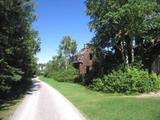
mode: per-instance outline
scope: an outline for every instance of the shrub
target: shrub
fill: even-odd
[[[150,74],[146,71],[141,69],[139,69],[135,67],[125,67],[125,68],[117,70],[118,71],[112,71],[112,73],[105,75],[101,78],[100,78],[93,80],[93,84],[91,86],[94,90],[103,91],[109,93],[113,93],[117,92],[118,93],[124,93],[128,94],[135,93],[142,93],[147,92],[154,91],[160,88],[160,77],[155,74]]]
[[[157,90],[160,89],[160,76],[154,73],[153,72],[150,76],[150,79],[151,81],[150,80],[153,90]]]
[[[54,70],[50,71],[47,76],[48,77],[50,77],[58,81],[63,82],[73,82],[75,78],[76,78],[78,74],[77,75],[77,71],[72,65],[68,65],[66,70],[64,67],[64,69]]]
[[[9,92],[10,92],[10,91],[12,88],[14,83],[16,83],[16,82],[21,80],[21,77],[23,73],[20,69],[13,67],[9,65],[8,64],[7,62],[3,62],[3,64],[0,60],[0,74],[1,72],[0,77],[0,96],[3,94],[5,94]]]
[[[93,81],[93,85],[90,85],[91,88],[92,86],[94,90],[99,91],[103,91],[104,89],[104,83],[102,79],[100,78],[95,79]]]

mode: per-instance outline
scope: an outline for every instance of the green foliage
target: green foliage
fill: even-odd
[[[87,10],[86,12],[89,17],[90,15],[90,21],[89,25],[90,29],[91,30],[95,32],[95,35],[92,41],[93,44],[98,47],[105,48],[106,51],[111,51],[114,56],[120,61],[128,65],[134,61],[135,57],[140,57],[141,60],[143,60],[144,55],[148,49],[145,48],[147,43],[148,43],[152,44],[157,39],[159,35],[160,23],[160,18],[159,14],[160,4],[158,0],[86,0],[86,4]]]
[[[14,81],[15,82],[20,81],[21,79],[22,74],[23,74],[21,70],[20,72],[20,70],[9,65],[5,62],[2,60],[0,62],[0,69],[1,73],[0,78],[0,91],[1,93],[8,92],[9,92]]]
[[[124,93],[128,94],[135,93],[141,93],[153,91],[160,89],[160,76],[158,76],[155,74],[150,74],[146,71],[133,67],[125,67],[124,69],[120,69],[116,71],[113,70],[112,73],[108,74],[109,75],[104,75],[104,77],[96,79],[93,81],[93,85],[91,85],[95,90],[102,91],[109,93],[116,93],[114,92],[120,93]]]
[[[159,97],[155,97],[139,98],[132,96],[127,96],[115,94],[105,94],[101,92],[96,92],[89,89],[81,85],[73,83],[62,83],[55,81],[55,80],[42,77],[39,78],[55,88],[66,97],[85,115],[86,119],[91,120],[159,120],[160,106],[160,99]]]
[[[53,57],[53,60],[47,63],[46,68],[44,75],[47,77],[52,78],[58,81],[65,82],[73,82],[75,78],[76,78],[78,74],[76,69],[70,64],[69,63],[68,61],[65,57],[61,56],[57,56]],[[66,66],[66,62],[67,60],[67,64]]]
[[[30,78],[35,74],[36,68],[36,59],[34,55],[35,55],[38,50],[39,52],[39,45],[40,43],[38,38],[37,37],[38,34],[37,31],[33,30],[31,26],[36,17],[33,13],[34,7],[34,3],[30,0],[1,0],[0,3],[0,74],[0,86],[1,86],[0,90],[5,91],[5,86],[8,89],[17,81],[21,79],[26,79]]]
[[[69,58],[75,54],[77,50],[77,44],[75,40],[71,40],[73,39],[69,36],[64,36],[62,40],[61,41],[61,42],[59,46],[59,52],[58,50],[59,54],[60,55],[64,56],[69,59]]]
[[[146,32],[151,29],[157,33],[156,31],[160,26],[159,22],[160,18],[157,14],[159,14],[157,12],[159,9],[159,4],[157,1],[147,0],[130,0],[126,1],[118,0],[115,1],[111,0],[86,0],[87,11],[87,15],[89,15],[91,19],[90,25],[90,29],[95,31],[99,37],[97,36],[100,39],[97,39],[99,42],[102,37],[101,35],[104,34],[106,36],[109,32],[109,34],[113,34],[108,37],[117,38],[124,38],[125,35],[129,35],[129,37],[139,35],[141,36],[142,34],[146,36],[144,33],[148,33]],[[151,34],[152,33],[148,34],[151,38]],[[101,29],[105,29],[102,32]],[[109,43],[109,38],[108,41]],[[101,43],[104,44],[106,43]]]
[[[63,38],[60,43],[58,52],[58,56],[54,56],[53,59],[46,64],[46,69],[44,75],[47,77],[52,78],[58,81],[65,82],[73,82],[76,77],[77,77],[78,73],[76,69],[74,68],[70,62],[72,57],[75,53],[77,50],[77,44],[75,40],[72,40],[70,36],[67,36],[63,37]]]
[[[45,72],[46,64],[41,63],[37,64],[36,76],[37,74],[39,76],[44,74]]]
[[[71,65],[67,65],[67,69],[60,69],[62,68],[55,70],[57,69],[51,69],[46,76],[50,78],[54,78],[52,79],[62,82],[73,82],[75,78],[76,78],[78,74],[76,69]]]

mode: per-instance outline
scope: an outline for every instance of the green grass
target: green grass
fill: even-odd
[[[0,106],[0,120],[8,120],[10,116],[11,116],[18,106],[22,99],[16,99],[18,100],[9,101]]]
[[[5,93],[1,94],[0,99],[0,120],[8,120],[9,118],[14,112],[23,99],[24,97],[24,96],[29,89],[30,91],[30,89],[32,86],[32,82],[30,81],[24,81],[22,82],[18,82],[14,84],[15,85],[11,87],[13,88],[7,93]]]
[[[54,87],[73,103],[84,115],[87,119],[92,120],[160,120],[160,98],[136,98],[132,96],[124,96],[120,95],[106,94],[90,90],[83,86],[76,84],[72,83],[58,82],[52,79],[44,78],[45,77],[41,77],[39,78]]]

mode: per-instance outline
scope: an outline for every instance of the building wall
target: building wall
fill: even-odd
[[[79,68],[80,74],[81,75],[87,74],[86,73],[86,66],[85,65],[81,63]]]
[[[156,73],[160,73],[160,54],[154,61],[152,65],[152,71]]]
[[[92,52],[90,48],[88,47],[84,48],[83,48],[80,53],[75,56],[78,62],[79,61],[80,62],[79,67],[79,69],[80,75],[84,75],[90,70],[92,70],[93,63],[92,56]]]

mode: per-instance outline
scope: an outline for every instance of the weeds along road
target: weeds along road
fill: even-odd
[[[86,120],[78,110],[64,97],[56,90],[50,86],[45,83],[41,81],[36,78],[37,79],[33,79],[33,86],[31,90],[29,91],[20,105],[14,113],[10,118],[10,120]]]

